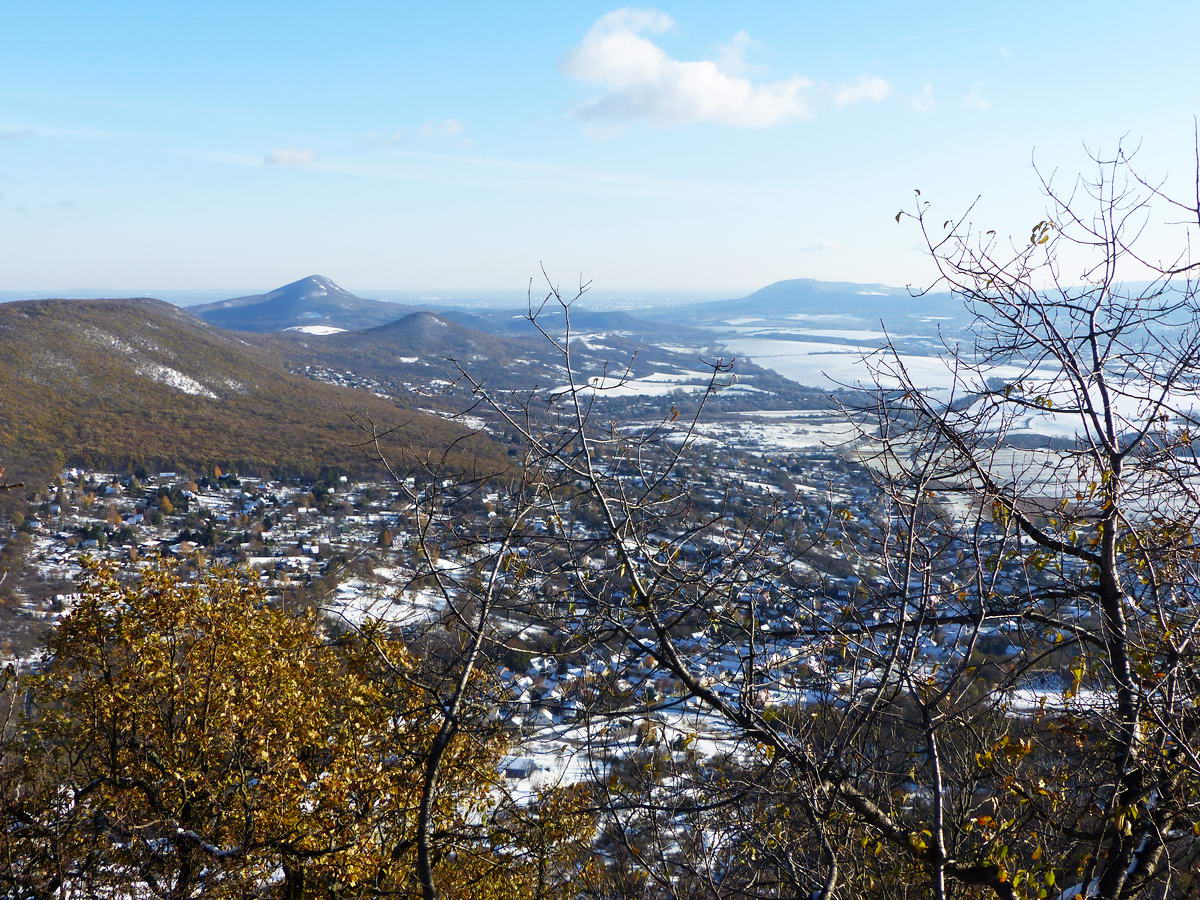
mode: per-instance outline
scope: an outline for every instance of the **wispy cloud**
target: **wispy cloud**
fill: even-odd
[[[418,130],[418,134],[423,137],[454,137],[461,134],[465,129],[463,123],[454,118],[446,118],[439,121],[428,121],[422,124]]]
[[[982,83],[977,83],[970,88],[963,98],[963,104],[966,108],[978,111],[982,111],[990,109],[992,103],[981,93]]]
[[[908,100],[910,106],[919,113],[926,113],[931,112],[935,105],[934,88],[932,82],[927,82],[922,87],[918,93],[909,97]]]
[[[33,129],[27,128],[1,131],[0,132],[0,140],[17,140],[32,137],[35,133]]]
[[[316,152],[310,148],[274,148],[263,160],[266,165],[289,167],[309,167],[316,161]]]
[[[54,202],[44,202],[33,205],[22,203],[11,208],[13,212],[24,215],[35,214],[46,212],[54,212],[78,209],[78,204],[75,200],[62,199]],[[4,195],[0,195],[1,201]]]
[[[468,128],[461,120],[451,117],[441,119],[426,121],[417,126],[409,126],[385,130],[371,130],[364,135],[363,142],[368,145],[393,145],[397,146],[421,142],[444,143],[448,141],[456,143],[461,147],[468,147],[472,143],[464,135]]]
[[[312,167],[313,172],[322,176],[368,178],[455,186],[473,185],[483,191],[517,192],[527,194],[531,189],[544,190],[549,186],[562,191],[596,191],[608,197],[617,192],[633,196],[691,197],[707,194],[715,198],[744,199],[748,189],[746,184],[708,180],[698,181],[631,172],[606,171],[548,162],[487,157],[460,152],[423,150],[396,147],[381,155],[365,158],[358,154],[337,156],[326,152]],[[245,153],[188,150],[180,151],[191,157],[211,163],[242,168],[261,168],[263,158]]]
[[[915,34],[897,37],[897,40],[901,42],[921,41],[982,32],[989,27],[985,25],[962,27],[932,32]]]
[[[892,86],[885,80],[876,76],[864,75],[851,82],[833,88],[833,97],[836,105],[841,106],[864,102],[879,102],[888,98],[892,92]]]
[[[796,248],[795,252],[799,254],[811,254],[827,252],[828,251],[838,249],[840,245],[834,241],[825,240],[814,244],[801,246]]]

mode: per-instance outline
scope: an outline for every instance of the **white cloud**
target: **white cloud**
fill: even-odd
[[[453,118],[447,118],[439,121],[428,121],[422,124],[418,130],[419,135],[426,138],[433,137],[453,137],[459,135],[465,130],[465,126],[458,120]]]
[[[31,137],[36,133],[32,129],[28,128],[5,131],[0,131],[0,140],[16,140]]]
[[[841,85],[834,88],[833,93],[834,102],[839,106],[863,102],[879,102],[888,98],[892,92],[892,87],[887,81],[876,76],[863,75],[853,81]]]
[[[913,109],[921,113],[927,113],[931,111],[935,105],[934,94],[934,88],[932,82],[926,82],[917,94],[909,98],[909,102]]]
[[[288,167],[306,167],[312,165],[316,158],[315,151],[310,148],[275,148],[264,159],[264,164]]]
[[[728,41],[718,45],[716,63],[719,69],[728,74],[738,76],[744,76],[765,71],[765,66],[752,65],[747,62],[746,55],[747,51],[759,45],[746,31],[742,30],[733,35]]]
[[[795,252],[802,254],[806,254],[821,253],[837,249],[841,246],[837,242],[828,240],[824,240],[814,244],[797,247]]]
[[[561,70],[571,78],[602,87],[602,95],[579,106],[575,114],[591,122],[613,125],[639,120],[661,125],[708,122],[738,127],[762,128],[813,116],[815,102],[831,95],[837,104],[884,100],[892,90],[884,79],[866,75],[846,85],[823,85],[799,75],[772,81],[751,81],[744,53],[756,42],[743,30],[718,47],[716,60],[676,60],[651,39],[676,27],[670,16],[658,10],[623,8],[608,13],[595,22],[579,44],[562,57]]]
[[[974,84],[963,98],[963,104],[966,108],[979,111],[983,111],[989,109],[991,105],[990,101],[980,93],[981,84]]]
[[[645,35],[662,34],[675,26],[672,18],[656,10],[619,9],[600,17],[577,46],[565,55],[560,68],[571,78],[602,86],[604,94],[578,108],[576,113],[585,119],[614,121],[645,120],[658,124],[710,122],[742,127],[765,127],[811,115],[809,95],[815,83],[798,75],[779,81],[756,83],[724,70],[713,60],[683,61],[674,59]]]

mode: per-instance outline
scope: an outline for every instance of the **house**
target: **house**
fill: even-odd
[[[503,757],[499,769],[506,778],[517,780],[522,780],[531,777],[538,767],[531,757]]]

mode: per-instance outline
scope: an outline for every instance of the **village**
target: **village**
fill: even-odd
[[[597,777],[653,745],[682,765],[738,757],[719,717],[711,716],[655,658],[651,630],[639,620],[616,576],[620,568],[600,522],[586,503],[555,502],[529,516],[516,539],[505,538],[505,501],[499,491],[448,480],[358,480],[334,473],[319,479],[271,479],[224,472],[98,472],[67,468],[22,512],[12,514],[5,548],[10,576],[1,588],[10,625],[0,658],[19,667],[37,666],[49,627],[76,603],[84,556],[137,567],[164,555],[191,569],[213,563],[249,569],[273,602],[321,609],[333,634],[375,620],[401,632],[414,642],[446,624],[448,606],[470,607],[491,573],[499,599],[490,618],[497,650],[488,656],[504,698],[494,714],[515,737],[520,753],[506,758],[503,771],[517,794],[558,781]],[[719,581],[726,566],[739,566],[724,588],[731,601],[680,617],[673,638],[705,683],[721,696],[744,692],[748,632],[754,636],[755,701],[766,707],[852,703],[856,694],[882,677],[879,671],[843,671],[834,625],[866,621],[872,597],[887,587],[881,566],[850,548],[868,538],[879,519],[878,496],[865,471],[826,446],[731,448],[700,443],[683,473],[700,515],[721,514],[702,534],[652,534],[654,541],[677,544],[682,563]],[[945,660],[957,635],[930,631],[918,651],[928,669]],[[519,560],[558,559],[528,579],[495,562],[506,553]],[[1017,651],[1001,624],[982,630],[995,660]],[[599,618],[627,626],[627,639],[597,638]],[[755,533],[754,565],[737,564],[740,544]],[[557,540],[575,547],[569,559],[548,553]],[[948,596],[960,586],[948,579],[932,588]]]

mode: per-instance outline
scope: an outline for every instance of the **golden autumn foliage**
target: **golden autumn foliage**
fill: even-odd
[[[189,582],[162,563],[124,582],[110,566],[91,565],[81,600],[52,636],[50,663],[23,684],[5,750],[3,778],[4,828],[0,836],[0,892],[13,896],[44,896],[54,892],[165,897],[275,895],[287,897],[418,893],[412,874],[413,832],[426,750],[438,723],[438,707],[413,655],[377,628],[331,644],[315,615],[295,616],[270,605],[255,581],[240,572],[213,570]],[[437,879],[446,896],[521,896],[562,864],[545,858],[588,830],[586,817],[575,817],[564,805],[552,831],[534,813],[512,814],[498,807],[496,764],[506,745],[500,734],[469,732],[450,747],[434,801]],[[560,792],[558,804],[568,804],[571,792]]]

